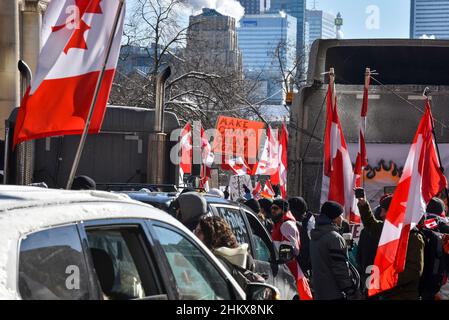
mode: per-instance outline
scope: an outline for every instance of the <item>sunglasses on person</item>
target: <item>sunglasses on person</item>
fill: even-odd
[[[271,208],[271,210],[280,210],[281,208],[275,205],[272,205]]]

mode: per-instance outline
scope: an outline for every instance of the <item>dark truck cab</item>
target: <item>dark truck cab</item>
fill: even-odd
[[[214,195],[204,194],[206,200],[208,205],[209,212],[214,215],[223,217],[230,225],[239,243],[249,243],[250,252],[255,261],[256,267],[256,272],[266,275],[268,283],[278,288],[281,294],[281,299],[285,300],[300,299],[296,287],[296,281],[286,265],[278,262],[279,254],[268,232],[250,208],[235,202],[224,199]],[[126,191],[122,192],[131,198],[154,206],[167,212],[172,215],[170,204],[177,197],[177,193],[152,192],[144,191]]]

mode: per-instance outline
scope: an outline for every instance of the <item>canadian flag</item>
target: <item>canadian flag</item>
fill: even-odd
[[[27,140],[59,135],[81,134],[85,126],[90,107],[92,102],[97,82],[106,59],[108,46],[114,27],[115,20],[121,1],[117,0],[59,0],[50,2],[45,15],[42,27],[42,37],[43,45],[39,56],[36,75],[33,80],[25,95],[18,113],[14,135],[14,145]],[[98,133],[101,127],[118,59],[123,28],[125,11],[123,7],[118,23],[105,71],[100,87],[88,133]]]
[[[262,197],[270,199],[274,198],[276,194],[269,179],[265,183],[264,187],[261,193],[260,194]]]
[[[266,137],[265,141],[260,158],[256,166],[254,166],[254,175],[275,175],[278,169],[279,165],[279,145],[277,129],[273,130],[269,125],[266,132]]]
[[[184,174],[191,173],[192,165],[192,132],[190,123],[187,123],[183,129],[181,133],[180,142],[181,156],[179,168],[179,181],[180,185],[184,185]]]
[[[240,156],[236,157],[232,157],[228,159],[226,161],[229,168],[235,175],[240,175],[238,176],[246,175],[250,172],[249,167],[244,158]]]
[[[200,187],[209,192],[209,185],[208,181],[211,176],[211,172],[210,170],[213,164],[214,160],[214,155],[205,130],[201,126],[201,146],[202,162],[200,180]]]
[[[422,118],[410,149],[401,178],[396,188],[385,220],[374,263],[380,275],[379,286],[371,286],[368,293],[371,296],[390,289],[396,286],[398,279],[398,274],[404,271],[409,236],[410,230],[414,228],[426,211],[426,205],[430,200],[447,186],[447,181],[440,168],[434,138],[432,133],[433,123],[429,102],[427,101],[424,114]]]
[[[278,173],[279,177],[279,184],[281,193],[281,197],[285,199],[287,198],[287,180],[288,158],[288,133],[285,125],[283,123],[280,137],[279,152],[279,159],[280,157]]]
[[[328,86],[327,101],[327,116],[325,132],[324,151],[324,160],[323,177],[321,197],[321,203],[328,201],[334,201],[342,205],[345,209],[346,215],[346,219],[349,220],[356,214],[358,215],[358,209],[353,189],[353,170],[352,165],[344,137],[337,111],[337,99],[334,90],[334,84]]]

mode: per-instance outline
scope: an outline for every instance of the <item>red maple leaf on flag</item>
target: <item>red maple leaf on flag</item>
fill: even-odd
[[[87,50],[87,44],[84,38],[84,33],[91,28],[85,21],[84,23],[83,17],[86,13],[101,14],[103,13],[100,4],[102,0],[75,0],[75,5],[78,9],[79,15],[77,15],[80,20],[78,23],[73,19],[70,21],[66,21],[65,25],[53,26],[52,28],[52,32],[56,32],[67,27],[67,25],[73,25],[77,23],[78,25],[68,42],[64,50],[66,55],[71,48],[75,48]]]

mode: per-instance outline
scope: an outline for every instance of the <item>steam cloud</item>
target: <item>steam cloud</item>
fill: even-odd
[[[234,18],[238,21],[243,17],[244,13],[244,9],[238,0],[187,0],[186,5],[192,10],[192,14],[199,14],[203,8],[209,8],[217,10],[220,13],[224,15],[230,16]]]

